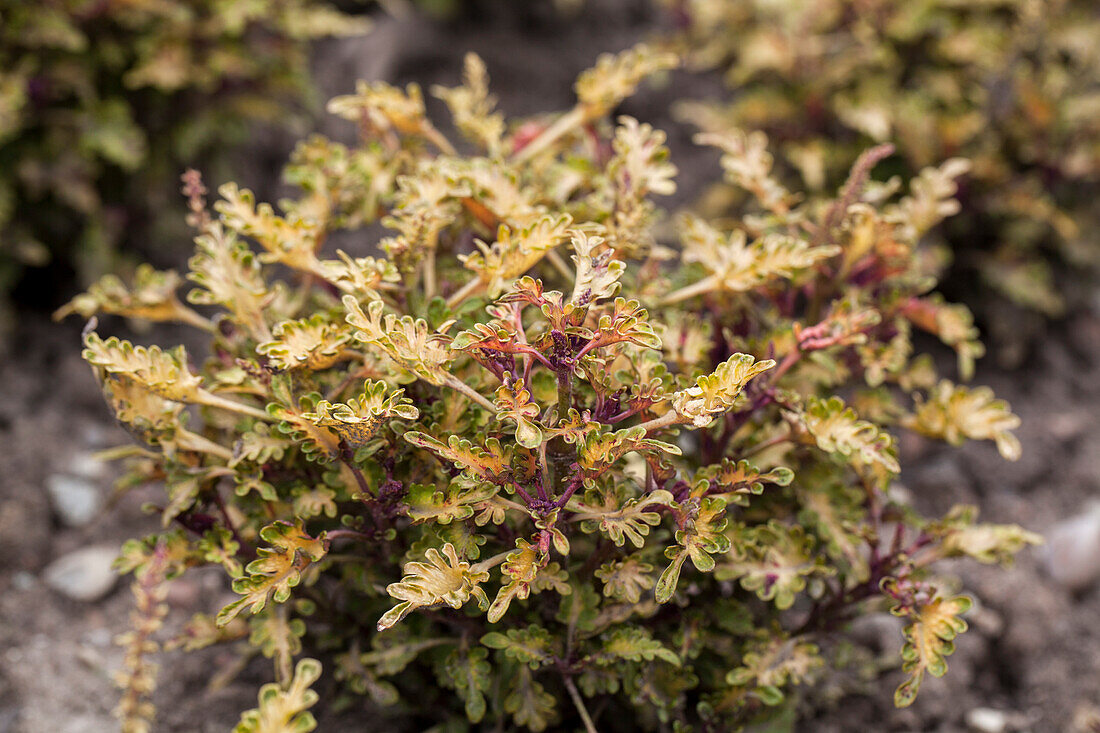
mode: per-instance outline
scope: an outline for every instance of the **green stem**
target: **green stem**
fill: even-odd
[[[452,375],[448,374],[444,383],[447,386],[461,393],[485,409],[495,414],[497,410],[495,405],[482,395]]]
[[[581,718],[587,733],[598,733],[598,732],[581,696],[574,683],[571,676],[567,672],[562,671],[563,682]]]
[[[373,538],[368,534],[354,530],[345,528],[325,531],[324,535],[326,539],[354,539],[362,541],[371,541]],[[358,556],[352,556],[357,561],[362,561],[362,557]],[[332,554],[326,555],[326,560],[334,558]]]
[[[784,433],[762,442],[742,452],[740,457],[747,458],[763,451],[767,449],[791,440],[793,435],[789,432]]]
[[[705,294],[716,288],[719,283],[717,276],[711,275],[691,285],[686,286],[667,295],[658,301],[658,305],[665,306],[677,303],[699,295]]]
[[[563,436],[558,435],[547,444],[546,451],[549,465],[544,467],[550,470],[550,487],[552,495],[563,491],[572,465],[576,457],[575,449],[566,442]],[[557,420],[565,421],[572,406],[572,369],[567,367],[556,370],[557,384]]]
[[[233,452],[223,446],[213,442],[202,436],[185,429],[179,429],[176,434],[176,442],[178,446],[184,449],[199,452],[204,452],[222,459],[228,462],[233,459]]]
[[[203,316],[194,310],[180,303],[176,309],[177,320],[185,324],[190,325],[205,331],[212,333],[216,331],[216,326],[211,320]]]
[[[447,138],[436,128],[429,122],[425,120],[421,126],[421,132],[425,139],[432,143],[439,151],[445,155],[452,156],[456,155],[456,150]]]
[[[409,314],[417,314],[423,312],[423,290],[419,281],[422,273],[421,269],[415,269],[406,274],[404,282],[405,308],[405,312]]]
[[[683,419],[675,410],[670,410],[664,415],[636,426],[641,427],[645,429],[647,433],[666,427],[682,423]]]
[[[576,279],[576,275],[557,251],[552,249],[546,252],[546,258],[551,264],[567,281],[572,282]]]
[[[262,410],[230,400],[221,397],[201,389],[193,401],[199,404],[222,409],[266,421],[274,422],[275,419]]]
[[[527,507],[518,503],[497,495],[494,500],[506,505],[510,509],[520,512],[525,515],[528,513]]]
[[[560,117],[537,137],[520,150],[514,157],[514,162],[518,164],[525,162],[547,149],[560,138],[586,122],[587,114],[585,108],[579,104],[570,111]]]
[[[427,249],[423,263],[423,284],[425,300],[429,302],[434,297],[436,288],[436,252],[434,247]]]
[[[467,298],[479,290],[484,284],[480,277],[474,277],[461,288],[450,296],[447,300],[447,307],[453,310]]]
[[[471,572],[484,572],[489,570],[504,562],[509,554],[515,550],[506,550],[472,566],[471,567]]]
[[[568,419],[568,413],[572,406],[572,368],[566,367],[556,371],[557,387],[557,414],[558,420],[563,421]]]
[[[361,470],[354,464],[353,451],[346,446],[342,446],[340,461],[349,469],[355,479],[360,492],[365,497],[377,498],[371,490]]]

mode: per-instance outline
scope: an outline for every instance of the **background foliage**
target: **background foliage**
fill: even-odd
[[[689,103],[681,106],[681,115],[706,129],[736,126],[767,131],[788,174],[813,191],[829,190],[840,183],[858,154],[869,144],[891,141],[898,146],[892,169],[907,175],[955,155],[969,158],[973,164],[960,195],[964,210],[942,230],[955,261],[953,290],[973,303],[976,280],[1026,311],[1056,316],[1089,294],[1100,255],[1095,201],[1100,181],[1100,13],[1092,1],[984,0],[980,2],[884,0],[773,3],[754,0],[665,0],[681,27],[676,42],[696,67],[722,69],[735,96],[729,104]],[[1019,311],[1011,317],[991,318],[999,339],[1020,338]]]
[[[311,0],[253,0],[246,2],[159,0],[47,0],[40,2],[0,1],[0,294],[6,295],[28,268],[54,263],[45,280],[49,286],[68,281],[65,272],[75,270],[84,282],[117,265],[118,245],[148,250],[148,238],[159,239],[154,211],[172,201],[171,182],[187,164],[211,163],[211,155],[245,139],[259,122],[280,123],[302,112],[310,99],[307,59],[308,42],[321,36],[364,32],[367,22],[343,15],[328,4]]]

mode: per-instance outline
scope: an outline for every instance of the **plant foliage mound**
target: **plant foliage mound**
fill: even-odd
[[[759,0],[670,0],[684,26],[679,42],[698,67],[722,67],[735,94],[732,104],[687,104],[683,113],[707,129],[732,125],[765,131],[776,140],[783,163],[816,192],[838,185],[863,147],[891,140],[898,146],[897,167],[913,172],[958,154],[972,160],[961,215],[947,226],[961,276],[979,279],[1020,306],[1054,316],[1066,308],[1065,289],[1054,284],[1057,267],[1096,270],[1100,254],[1094,233],[1100,221],[1094,204],[1100,184],[1100,11],[1088,0],[957,2],[953,0],[871,0],[857,5],[841,0],[778,3]]]
[[[896,486],[899,429],[946,441],[989,440],[1010,460],[1018,456],[1017,418],[988,390],[938,377],[929,358],[913,353],[912,330],[930,331],[956,350],[965,369],[980,350],[966,310],[936,297],[921,244],[924,235],[954,211],[956,160],[922,171],[904,193],[869,176],[884,147],[865,153],[836,197],[798,197],[773,178],[763,135],[718,134],[730,180],[755,198],[755,212],[738,221],[714,222],[687,214],[669,223],[650,199],[674,192],[676,175],[661,132],[633,119],[607,116],[644,78],[674,65],[674,58],[639,47],[601,59],[578,79],[576,108],[555,118],[506,121],[494,108],[483,64],[470,55],[462,87],[432,89],[448,106],[470,154],[459,153],[426,117],[420,89],[365,83],[329,108],[359,125],[361,144],[351,148],[317,137],[301,143],[286,174],[302,191],[276,209],[227,184],[210,211],[197,173],[185,177],[192,224],[199,230],[184,304],[177,275],[144,270],[130,287],[113,278],[76,299],[77,310],[191,324],[210,333],[210,350],[196,359],[178,348],[143,347],[86,329],[83,351],[118,418],[139,442],[116,453],[130,461],[125,483],[164,482],[163,532],[125,545],[118,567],[135,573],[139,604],[121,715],[136,730],[148,720],[149,656],[161,637],[158,587],[194,567],[221,565],[238,599],[195,619],[168,643],[190,649],[237,642],[271,659],[275,675],[237,731],[312,730],[315,683],[398,728],[636,729],[727,730],[812,703],[818,682],[853,672],[839,632],[858,614],[889,610],[907,621],[898,705],[910,704],[926,674],[942,675],[971,601],[931,569],[943,557],[1002,562],[1036,537],[1018,527],[977,524],[970,506],[931,520],[913,512]],[[388,231],[378,242],[365,226],[373,221]],[[330,236],[356,252],[323,248]]]
[[[253,0],[235,3],[218,0],[42,0],[0,0],[0,296],[5,297],[26,266],[41,266],[51,259],[97,275],[109,264],[116,245],[130,232],[142,226],[156,196],[184,167],[180,161],[193,161],[243,138],[250,124],[279,120],[308,98],[307,42],[320,36],[363,32],[365,22],[345,16],[319,0]]]

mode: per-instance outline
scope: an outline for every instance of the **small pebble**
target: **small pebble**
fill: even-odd
[[[1086,702],[1078,705],[1075,710],[1069,729],[1073,733],[1095,733],[1095,731],[1100,730],[1100,708],[1091,703]]]
[[[68,463],[67,472],[74,475],[90,479],[98,479],[103,477],[106,473],[106,466],[103,460],[96,458],[94,454],[86,451],[81,451],[72,455]]]
[[[1046,571],[1054,581],[1071,590],[1081,590],[1090,586],[1100,577],[1100,502],[1093,502],[1080,514],[1061,521],[1046,533],[1046,545],[1043,551],[1043,559]]]
[[[1001,711],[989,708],[976,708],[969,711],[966,716],[966,723],[970,729],[979,733],[1003,733],[1008,730],[1009,722],[1009,716]]]
[[[90,646],[81,645],[76,648],[74,655],[75,659],[85,665],[89,670],[96,671],[106,671],[106,662],[102,654],[94,648]]]
[[[84,641],[89,644],[99,647],[107,647],[111,645],[113,641],[113,636],[109,628],[100,627],[89,630],[84,636]]]
[[[15,590],[20,591],[26,591],[33,588],[36,583],[36,579],[34,575],[26,571],[17,571],[12,577],[12,585]]]
[[[94,519],[101,507],[101,497],[98,487],[88,479],[62,474],[53,474],[46,479],[46,487],[53,509],[65,526],[78,527],[87,525]]]
[[[913,497],[912,492],[901,480],[893,481],[887,490],[888,497],[893,501],[906,506],[911,505]]]
[[[91,546],[65,555],[55,560],[43,571],[42,578],[48,586],[71,599],[88,602],[99,600],[109,593],[117,581],[117,575],[111,566],[118,553],[117,547],[108,546]]]
[[[1047,418],[1047,429],[1053,438],[1062,441],[1070,440],[1081,436],[1089,426],[1089,413],[1082,411],[1075,412],[1056,412]]]

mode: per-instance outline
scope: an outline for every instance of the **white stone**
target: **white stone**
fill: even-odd
[[[99,488],[89,480],[64,474],[53,474],[46,479],[46,486],[52,507],[59,518],[66,526],[75,527],[85,526],[93,520],[101,508],[101,497]]]
[[[111,566],[118,553],[118,548],[110,546],[92,546],[69,553],[55,560],[43,570],[42,578],[48,586],[71,599],[89,602],[99,600],[108,594],[115,584],[118,576]]]
[[[969,711],[966,716],[966,723],[970,729],[979,733],[1003,733],[1009,729],[1009,716],[1001,711],[989,708],[976,708]]]
[[[25,571],[17,571],[12,578],[12,587],[19,591],[26,591],[34,587],[37,581],[34,575]]]
[[[1046,544],[1042,552],[1044,565],[1051,578],[1068,589],[1079,590],[1089,587],[1100,577],[1100,502],[1093,502],[1080,514],[1061,521],[1046,533]]]
[[[81,451],[72,455],[68,463],[67,472],[74,475],[90,479],[96,479],[104,477],[106,473],[106,466],[103,460],[98,459],[93,453],[85,451]]]

